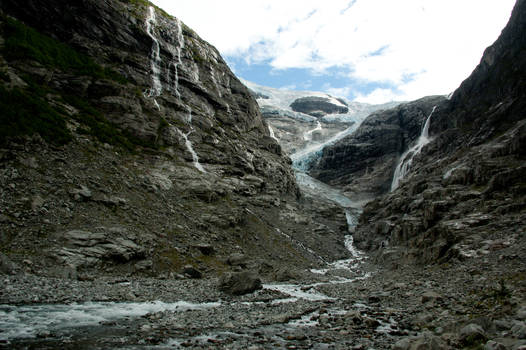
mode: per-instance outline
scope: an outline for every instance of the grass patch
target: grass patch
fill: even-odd
[[[0,85],[0,123],[2,126],[0,129],[0,144],[4,145],[9,138],[38,133],[45,140],[50,143],[60,145],[64,144],[70,141],[72,137],[71,134],[67,128],[65,120],[62,115],[47,102],[43,96],[30,90],[24,90],[17,88],[9,90]]]
[[[8,61],[31,59],[45,66],[59,69],[63,71],[71,71],[80,75],[85,75],[100,79],[107,79],[116,81],[123,84],[127,84],[127,80],[120,74],[108,68],[105,68],[96,63],[89,57],[80,53],[69,46],[41,33],[30,27],[12,18],[3,17],[4,25],[5,46],[3,53]]]

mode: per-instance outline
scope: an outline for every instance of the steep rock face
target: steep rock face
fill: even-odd
[[[503,248],[513,246],[518,255],[502,256],[512,260],[524,255],[525,213],[526,202],[525,165],[526,122],[524,112],[526,101],[524,87],[526,67],[525,55],[526,39],[523,34],[526,29],[526,1],[518,0],[509,22],[497,41],[486,50],[479,65],[468,79],[456,90],[451,99],[439,107],[431,121],[430,133],[432,140],[424,149],[413,165],[413,169],[397,190],[372,202],[365,208],[355,239],[359,247],[377,251],[379,259],[397,265],[406,261],[424,263],[478,257]]]
[[[379,111],[372,114],[364,120],[356,132],[325,148],[321,157],[315,162],[310,170],[310,175],[322,181],[344,189],[354,199],[367,199],[386,193],[390,189],[394,170],[399,157],[420,135],[425,122],[434,107],[442,103],[446,98],[438,96],[436,97],[428,97],[412,102],[403,104],[391,109]]]
[[[272,134],[279,143],[286,154],[290,155],[293,160],[297,160],[296,156],[300,157],[299,163],[310,165],[310,158],[317,158],[317,156],[310,157],[310,154],[303,154],[307,150],[312,150],[317,153],[327,142],[331,143],[349,134],[369,115],[378,110],[392,108],[400,103],[394,102],[378,105],[374,105],[347,100],[343,98],[335,98],[325,93],[308,91],[298,91],[270,88],[247,81],[243,81],[245,85],[249,87],[252,94],[257,100],[262,116],[268,124]],[[326,101],[332,105],[331,109],[344,107],[348,110],[343,114],[327,114],[317,117],[292,110],[291,104],[299,100],[316,100]]]
[[[256,103],[245,86],[234,76],[216,50],[178,20],[142,1],[29,1],[24,3],[2,0],[0,75],[3,100],[2,120],[10,126],[9,133],[0,132],[1,250],[15,262],[29,261],[28,269],[38,273],[48,273],[60,266],[95,273],[181,273],[189,264],[208,274],[227,270],[226,257],[234,252],[249,256],[251,269],[289,263],[309,265],[320,260],[303,246],[316,246],[318,233],[305,228],[316,216],[303,211],[291,166],[262,119]],[[335,222],[328,222],[323,233],[333,238],[327,245],[317,245],[316,252],[327,258],[345,252],[343,245],[334,245],[346,231],[340,229],[345,219],[342,212]],[[95,238],[68,244],[72,232]],[[213,247],[214,254],[205,254],[200,248],[204,245]]]
[[[294,111],[305,113],[315,117],[322,117],[327,114],[346,113],[349,111],[348,107],[339,100],[313,96],[297,98],[290,106]]]

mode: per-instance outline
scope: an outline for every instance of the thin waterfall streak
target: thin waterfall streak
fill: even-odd
[[[149,8],[149,14],[146,20],[146,29],[147,33],[153,41],[152,48],[150,54],[150,68],[152,72],[151,76],[152,80],[152,86],[147,93],[146,92],[147,97],[155,97],[159,96],[162,92],[162,84],[160,79],[161,69],[160,44],[154,34],[154,27],[157,23],[155,12],[155,10],[151,5]]]

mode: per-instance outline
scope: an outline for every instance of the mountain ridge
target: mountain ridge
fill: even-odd
[[[54,144],[55,135],[47,137],[41,130],[26,129],[25,119],[13,119],[21,133],[6,137],[2,151],[2,252],[18,264],[34,255],[29,270],[43,275],[82,274],[90,275],[131,273],[156,275],[174,273],[182,275],[189,267],[214,275],[240,268],[227,263],[229,254],[245,254],[252,269],[266,271],[271,277],[289,257],[299,266],[324,263],[319,254],[327,258],[346,253],[341,238],[346,233],[344,212],[335,211],[328,220],[317,214],[332,204],[302,204],[292,169],[259,113],[256,102],[242,83],[235,77],[217,51],[177,19],[141,1],[31,1],[23,6],[17,1],[3,0],[2,37],[11,50],[2,50],[2,84],[8,90],[36,97],[37,115],[52,115],[62,123],[61,130],[69,136],[65,142]],[[321,232],[334,238],[317,247],[318,255],[303,247],[312,245]],[[68,63],[76,60],[93,69],[88,72]],[[11,28],[18,29],[28,41],[12,40],[17,32]],[[17,104],[17,114],[36,117]],[[312,230],[298,229],[306,223],[314,223]],[[275,239],[284,240],[284,245],[272,246]],[[14,57],[12,47],[19,47],[21,54]],[[85,241],[79,231],[92,238]],[[290,218],[284,224],[276,218]],[[50,21],[40,21],[44,14]]]

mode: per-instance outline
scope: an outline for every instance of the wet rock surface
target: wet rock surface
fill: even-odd
[[[308,170],[310,175],[322,181],[342,189],[353,198],[360,199],[367,199],[374,198],[389,191],[398,159],[419,137],[427,117],[435,106],[445,101],[445,97],[438,96],[434,97],[428,97],[412,102],[402,104],[394,108],[375,112],[366,118],[355,132],[343,138],[334,144],[325,147],[319,159],[312,163]]]

